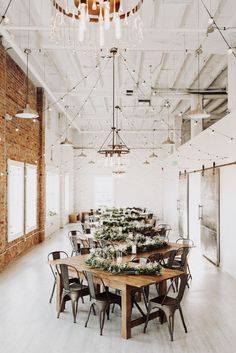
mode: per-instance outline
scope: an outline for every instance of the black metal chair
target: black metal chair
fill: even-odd
[[[77,230],[72,230],[68,232],[68,236],[71,244],[72,249],[71,256],[75,255],[79,255],[80,253],[80,248],[79,237],[82,236],[82,232],[81,232]]]
[[[85,296],[89,295],[89,290],[88,286],[82,284],[81,279],[80,281],[79,273],[75,267],[65,264],[61,264],[56,266],[57,271],[61,278],[62,286],[62,293],[59,311],[58,312],[57,318],[59,318],[64,302],[68,300],[71,300],[74,323],[76,323],[76,318],[78,307],[78,302],[79,298],[83,298]],[[69,272],[73,272],[73,277],[74,278],[70,278]],[[75,278],[74,276],[75,274],[76,276]]]
[[[176,297],[172,297],[168,296],[168,293],[172,285],[173,284],[170,285],[166,295],[161,295],[157,297],[150,299],[148,305],[148,309],[146,321],[144,328],[144,334],[146,331],[151,311],[155,308],[159,309],[161,312],[161,323],[163,323],[163,316],[165,315],[167,320],[171,341],[173,341],[174,325],[174,319],[175,311],[178,309],[180,313],[181,318],[185,332],[187,333],[187,328],[184,319],[181,306],[180,304],[182,300],[187,282],[188,278],[188,274],[184,274],[180,276],[180,285],[178,294]]]
[[[85,272],[84,274],[87,281],[90,295],[92,303],[91,303],[87,319],[85,323],[86,328],[91,314],[92,309],[95,313],[95,306],[98,308],[99,312],[100,334],[101,335],[102,335],[105,319],[105,315],[107,312],[107,318],[109,319],[110,304],[117,304],[121,307],[121,297],[117,294],[110,292],[104,284],[103,279],[98,276],[94,274],[91,272]],[[100,282],[105,291],[99,293],[96,287],[95,282]]]
[[[188,256],[192,246],[187,246],[189,245],[184,243],[183,245],[184,245],[183,247],[179,248],[174,259],[174,261],[172,267],[173,269],[177,269],[181,271],[185,271],[188,275],[188,278],[187,285],[189,288],[189,280],[192,279],[192,275],[191,274],[189,265],[188,260]],[[176,286],[178,289],[178,278],[176,281]]]
[[[168,242],[169,240],[169,234],[171,230],[171,229],[170,225],[169,225],[165,223],[161,223],[157,225],[155,229],[159,236],[163,238]]]
[[[64,251],[53,251],[48,254],[47,260],[50,261],[59,259],[64,258],[68,258],[68,254]],[[51,303],[54,293],[56,285],[56,282],[57,272],[55,268],[52,264],[49,264],[54,280],[53,286],[50,298],[49,303]]]
[[[189,246],[189,250],[193,247],[195,246],[194,241],[192,239],[188,238],[181,237],[177,239],[176,242],[177,243]],[[189,263],[187,263],[187,268],[189,276],[189,280],[191,279],[192,281],[192,275],[190,270]]]

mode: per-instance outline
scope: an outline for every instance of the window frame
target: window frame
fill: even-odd
[[[25,234],[26,234],[38,228],[38,169],[36,165],[27,163],[25,165]],[[35,224],[32,226],[27,228],[27,206],[28,208],[27,201],[27,180],[28,174],[27,169],[31,169],[35,170],[36,181],[35,188],[36,193],[35,198]]]
[[[7,242],[11,242],[21,237],[25,234],[25,167],[24,162],[8,159],[7,162],[7,169],[8,173],[7,182]],[[22,181],[22,206],[22,225],[22,229],[12,235],[11,236],[10,225],[11,225],[10,220],[11,220],[10,211],[11,210],[10,205],[11,200],[10,199],[10,172],[11,174],[10,169],[11,166],[16,166],[21,167],[23,177],[21,183]]]

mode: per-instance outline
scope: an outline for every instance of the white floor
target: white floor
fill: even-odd
[[[133,338],[127,341],[120,338],[120,313],[118,307],[112,316],[110,321],[106,321],[103,336],[99,336],[98,323],[98,318],[92,315],[88,328],[84,328],[89,302],[80,305],[76,324],[73,323],[70,305],[67,303],[67,311],[61,315],[60,319],[56,319],[55,297],[52,304],[48,303],[52,283],[52,279],[49,267],[46,260],[48,253],[53,250],[67,250],[70,254],[70,245],[67,238],[68,228],[76,228],[73,224],[55,234],[49,239],[19,259],[0,274],[0,353],[63,353],[67,352],[74,353],[82,352],[87,353],[95,352],[100,353],[142,353],[146,350],[150,353],[158,352],[163,353],[171,352],[180,353],[234,353],[236,349],[236,281],[227,274],[222,272],[200,256],[195,248],[191,254],[191,266],[193,278],[190,288],[186,290],[183,306],[183,310],[189,333],[185,334],[178,313],[176,315],[174,342],[170,342],[168,331],[166,324],[161,326],[156,319],[149,323],[147,334],[143,334],[143,325],[132,330]]]

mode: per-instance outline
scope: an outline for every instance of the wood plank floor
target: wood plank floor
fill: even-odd
[[[98,323],[98,318],[92,315],[88,328],[84,328],[89,302],[79,304],[79,311],[76,324],[73,323],[70,304],[68,302],[66,312],[61,315],[60,319],[56,319],[55,297],[52,304],[48,303],[52,284],[52,279],[46,259],[49,252],[56,249],[67,250],[70,254],[70,245],[67,238],[67,231],[76,227],[70,224],[63,230],[57,232],[49,239],[19,259],[0,274],[0,352],[5,353],[76,353],[80,352],[87,353],[140,353],[146,351],[150,353],[158,352],[163,353],[234,353],[236,349],[236,281],[228,275],[212,265],[198,254],[198,250],[194,249],[191,254],[191,266],[193,277],[190,289],[186,291],[183,303],[183,310],[189,333],[185,334],[178,313],[176,315],[174,342],[170,342],[168,330],[166,324],[161,326],[156,319],[149,323],[147,334],[143,334],[143,325],[132,329],[133,338],[127,341],[120,338],[120,311],[117,307],[110,321],[106,321],[103,336],[99,336]]]

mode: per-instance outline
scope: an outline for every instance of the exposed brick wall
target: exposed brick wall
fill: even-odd
[[[29,102],[32,108],[38,111],[40,116],[35,123],[31,120],[20,119],[14,117],[17,111],[25,107],[26,81],[26,77],[24,73],[7,53],[0,42],[0,171],[3,175],[0,174],[0,270],[15,259],[18,256],[34,246],[36,244],[44,240],[45,200],[45,164],[44,160],[45,138],[45,127],[43,109],[44,111],[44,97],[42,88],[35,88],[31,82],[30,85]],[[11,242],[7,240],[7,159],[11,159],[27,163],[34,164],[37,160],[38,170],[38,229],[23,236]],[[4,118],[7,113],[13,117],[12,121],[6,121]],[[20,131],[15,131],[17,127]]]

